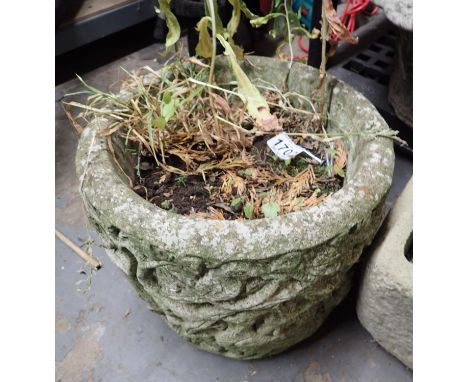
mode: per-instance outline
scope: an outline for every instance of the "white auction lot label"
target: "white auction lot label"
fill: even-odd
[[[315,160],[321,164],[323,161],[304,148],[296,144],[292,141],[288,135],[282,133],[273,137],[266,142],[275,155],[284,160],[292,159],[301,153],[305,153]]]

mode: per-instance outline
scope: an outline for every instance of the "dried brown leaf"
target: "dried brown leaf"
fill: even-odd
[[[315,191],[311,196],[305,199],[303,204],[305,208],[306,207],[311,207],[317,205],[327,198],[330,195],[323,194],[319,196],[316,195],[318,195],[318,191]]]
[[[347,152],[344,146],[341,141],[336,141],[335,146],[336,154],[333,159],[333,163],[335,172],[341,170],[346,166],[347,160]]]
[[[338,16],[333,6],[332,0],[323,0],[324,2],[326,18],[327,18],[331,32],[336,35],[342,40],[352,44],[358,44],[358,38],[351,35],[351,33],[342,22]]]
[[[83,127],[75,120],[77,119],[73,117],[71,113],[71,105],[63,102],[62,104],[64,112],[71,123],[72,125],[78,133],[79,134],[81,134],[83,131]]]
[[[174,98],[176,98],[191,91],[192,90],[188,87],[181,87],[174,92],[172,96]]]
[[[220,202],[219,203],[215,203],[214,206],[222,209],[226,211],[231,214],[235,215],[235,213],[226,203]]]
[[[112,128],[103,130],[98,133],[97,135],[101,137],[108,136],[112,135],[114,133],[124,126],[125,125],[121,123],[119,124],[118,124]]]
[[[215,102],[215,105],[219,107],[226,115],[230,115],[231,113],[231,109],[227,101],[223,98],[217,94],[212,92],[211,95],[213,98]]]
[[[224,194],[228,195],[232,194],[234,187],[236,190],[237,195],[243,195],[246,189],[246,185],[245,182],[243,178],[238,176],[232,172],[231,171],[227,171],[222,177],[222,181],[223,181],[221,188],[221,190]]]
[[[189,56],[191,57],[186,58],[186,60],[194,64],[205,68],[209,68],[210,66],[204,63],[200,60],[197,58],[193,56]]]
[[[202,212],[192,213],[191,216],[201,217],[202,218],[206,219],[221,220],[225,220],[223,213],[221,211],[216,209],[212,207],[208,207],[208,212]]]
[[[305,169],[305,170],[293,177],[288,180],[291,184],[289,189],[286,194],[287,205],[294,205],[294,200],[304,192],[308,190],[315,180],[315,174],[312,165]]]
[[[278,132],[283,131],[283,129],[280,124],[278,119],[275,114],[270,114],[270,112],[265,109],[259,108],[259,114],[256,120],[256,124],[259,129],[266,132],[273,132],[277,131]]]

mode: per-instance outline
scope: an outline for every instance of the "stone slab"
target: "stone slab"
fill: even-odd
[[[397,201],[383,226],[380,237],[384,236],[370,257],[365,269],[357,304],[357,312],[359,320],[381,346],[400,360],[408,367],[412,369],[413,365],[412,342],[413,337],[412,318],[413,313],[412,254],[413,220],[412,205],[412,193],[413,185],[411,179]],[[411,261],[405,257],[405,252],[408,257],[411,248]]]

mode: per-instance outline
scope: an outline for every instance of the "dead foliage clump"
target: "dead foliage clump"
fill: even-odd
[[[128,74],[128,79],[121,84],[124,91],[117,95],[105,93],[84,83],[90,96],[87,103],[68,102],[65,106],[68,115],[77,131],[82,131],[84,125],[97,116],[105,117],[109,122],[108,127],[99,134],[108,137],[115,135],[125,141],[136,160],[135,183],[131,185],[138,194],[162,208],[178,213],[212,219],[250,219],[276,216],[319,204],[342,186],[347,160],[346,149],[337,137],[331,138],[323,131],[313,101],[293,92],[283,91],[268,83],[257,81],[257,86],[284,132],[297,144],[307,149],[323,160],[321,164],[302,154],[284,162],[275,156],[265,142],[278,132],[259,130],[238,94],[235,83],[207,85],[209,67],[198,59],[191,58],[166,64],[158,73],[147,67],[139,71]],[[70,107],[82,109],[78,115],[72,116]]]

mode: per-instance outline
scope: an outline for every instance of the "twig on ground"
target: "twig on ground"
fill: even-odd
[[[74,243],[67,237],[62,233],[56,229],[55,230],[55,236],[59,239],[71,249],[78,255],[92,266],[94,269],[99,270],[102,266],[102,264],[97,260],[92,257],[82,249]]]

